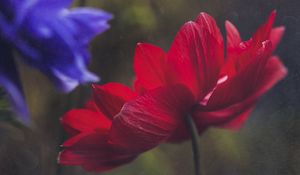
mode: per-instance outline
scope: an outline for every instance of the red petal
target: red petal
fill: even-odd
[[[261,26],[259,28],[253,36],[254,37],[252,37],[255,43],[260,43],[266,40],[269,40],[270,36],[270,31],[271,33],[272,28],[275,18],[276,14],[276,10],[273,10],[269,16],[268,20]]]
[[[94,101],[95,100],[90,100],[86,102],[84,106],[84,108],[89,109],[96,112],[101,112]]]
[[[232,119],[226,122],[220,123],[219,125],[215,125],[217,126],[225,129],[235,130],[237,130],[241,129],[248,118],[249,114],[250,115],[254,108],[254,106],[250,106],[252,105],[249,106],[241,112],[243,113],[238,114],[237,116],[233,116]]]
[[[203,97],[207,92],[211,90],[217,81],[219,75],[220,67],[222,66],[224,59],[224,53],[223,44],[218,43],[217,39],[209,32],[207,28],[202,27],[198,24],[194,22],[188,22],[183,26],[177,34],[171,47],[168,54],[168,63],[172,68],[174,72],[174,75],[179,83],[183,83],[190,88],[193,93],[196,97]]]
[[[209,127],[214,126],[220,127],[228,129],[234,129],[232,130],[238,129],[241,127],[248,117],[253,108],[255,103],[254,99],[248,99],[246,100],[241,102],[230,106],[226,108],[213,110],[211,111],[206,111],[200,108],[195,110],[193,117],[199,133],[200,134],[206,129]]]
[[[214,107],[211,102],[208,106],[201,107],[196,111],[194,115],[198,128],[200,132],[207,127],[211,125],[219,126],[227,128],[237,129],[240,128],[243,123],[247,118],[259,97],[265,93],[280,80],[286,76],[287,72],[286,68],[282,64],[277,57],[273,57],[268,60],[266,65],[263,70],[257,75],[253,75],[252,80],[248,78],[248,82],[243,79],[238,79],[243,76],[238,76],[236,80],[225,83],[218,88],[218,87],[213,95],[210,100],[214,101]],[[252,83],[256,86],[252,86],[253,90],[248,92],[246,97],[243,90],[248,88]],[[253,80],[258,82],[250,82]],[[249,76],[252,74],[248,72]]]
[[[111,124],[111,121],[102,114],[98,112],[93,111],[86,109],[73,109],[75,110],[71,110],[64,115],[61,119],[61,122],[63,126],[66,131],[67,132],[72,135],[78,134],[80,132],[88,132],[96,130],[106,131],[110,128]]]
[[[93,136],[95,135],[95,131],[89,131],[85,132],[79,133],[65,141],[61,146],[65,148],[71,147],[73,146],[82,140],[86,138],[89,138],[89,136]],[[85,143],[87,144],[87,141],[91,142],[87,145],[96,145],[95,147],[97,147],[99,141],[102,141],[100,142],[101,144],[105,143],[105,140],[107,140],[107,133],[103,133],[99,132],[96,136],[97,136],[101,139],[98,140],[88,139]],[[100,137],[101,135],[101,138]]]
[[[186,126],[185,121],[181,121],[178,125],[177,127],[172,134],[168,139],[167,142],[174,143],[180,143],[190,138],[190,133],[187,129]]]
[[[107,135],[103,135],[102,133],[94,132],[84,133],[76,136],[64,143],[65,150],[60,153],[58,160],[59,164],[70,165],[80,165],[89,171],[97,171],[101,172],[106,171],[121,165],[129,162],[135,159],[136,155],[130,155],[126,153],[122,150],[108,143],[107,142]]]
[[[135,79],[133,84],[135,92],[139,92],[137,93],[142,94],[145,92],[145,89],[138,79]]]
[[[273,28],[271,31],[270,35],[270,39],[272,43],[274,49],[273,49],[274,51],[279,43],[280,42],[285,30],[285,27],[281,26],[279,27]]]
[[[266,65],[264,70],[259,77],[260,77],[259,81],[257,84],[256,92],[256,96],[260,96],[271,88],[280,80],[284,78],[287,74],[287,70],[283,64],[281,62],[277,56],[272,56],[268,61]]]
[[[134,63],[134,70],[138,81],[143,88],[144,89],[148,90],[156,88],[167,83],[171,77],[167,75],[168,72],[166,64],[166,55],[164,51],[160,48],[149,44],[143,43],[138,43],[135,50]]]
[[[108,83],[106,84],[101,86],[97,85],[93,85],[93,94],[94,100],[100,111],[104,114],[109,118],[113,119],[114,116],[118,113],[119,113],[124,103],[135,98],[136,94],[129,88],[128,87],[118,83]]]
[[[226,21],[225,24],[227,36],[227,49],[231,51],[233,49],[237,48],[242,41],[240,37],[239,31],[236,28],[230,21]]]
[[[133,101],[126,103],[119,114],[115,118],[112,125],[110,137],[111,138],[111,142],[135,153],[138,152],[142,152],[151,149],[167,139],[174,131],[184,116],[191,107],[194,102],[193,96],[183,85],[175,85],[173,86],[167,86],[155,89],[147,92]]]
[[[227,21],[226,20],[225,24],[227,36],[227,49],[226,62],[222,68],[222,70],[220,74],[220,78],[221,77],[227,76],[228,78],[232,77],[237,73],[238,69],[238,68],[235,66],[239,64],[238,59],[240,59],[242,50],[240,47],[241,41],[240,35],[238,31],[234,25],[231,22]]]
[[[254,60],[257,56],[257,52],[262,46],[262,44],[268,40],[271,40],[272,46],[273,48],[271,52],[274,51],[280,40],[284,32],[284,27],[280,27],[273,29],[272,28],[276,15],[276,11],[273,11],[270,15],[266,23],[263,24],[256,32],[250,40],[244,42],[240,42],[240,38],[237,30],[231,23],[226,21],[227,39],[228,39],[227,46],[228,44],[227,51],[227,59],[226,66],[224,66],[221,74],[223,75],[227,70],[228,76],[231,77],[235,75],[239,71],[243,69]]]
[[[243,100],[249,96],[255,89],[258,85],[258,81],[265,70],[265,66],[268,60],[271,53],[272,45],[271,47],[271,42],[266,42],[262,48],[258,51],[256,56],[252,58],[251,63],[245,64],[243,69],[234,76],[229,78],[223,83],[218,85],[209,99],[207,106],[204,107],[208,109],[219,108],[223,108],[239,102]]]
[[[214,38],[218,41],[220,45],[223,45],[223,37],[213,17],[212,17],[206,13],[203,12],[199,14],[196,19],[195,22],[199,24],[200,27],[203,27],[207,29]]]

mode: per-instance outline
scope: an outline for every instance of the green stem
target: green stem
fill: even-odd
[[[195,175],[200,175],[200,165],[199,152],[197,138],[197,130],[194,124],[193,120],[191,116],[188,116],[186,119],[186,125],[188,130],[189,130],[191,137],[192,146],[193,156],[195,172]]]

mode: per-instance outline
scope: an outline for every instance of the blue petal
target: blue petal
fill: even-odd
[[[87,65],[90,59],[90,55],[88,49],[88,44],[92,38],[109,28],[107,22],[113,16],[103,11],[91,8],[76,8],[69,11],[66,7],[70,5],[71,0],[0,0],[0,83],[9,94],[13,106],[19,115],[23,117],[23,120],[27,120],[28,112],[23,95],[20,84],[12,53],[10,48],[13,47],[20,53],[24,61],[31,66],[38,69],[49,77],[59,89],[65,92],[69,92],[79,84],[98,81],[100,79],[95,75],[87,70]]]
[[[36,35],[32,36],[35,40],[29,43],[19,43],[18,47],[21,53],[25,53],[24,57],[27,62],[31,65],[37,68],[41,71],[45,73],[51,80],[53,80],[57,87],[63,91],[68,92],[73,89],[79,84],[90,82],[95,82],[99,80],[98,78],[87,70],[87,61],[84,61],[89,58],[86,44],[83,49],[79,41],[74,40],[69,29],[60,21],[54,20],[56,21],[50,21],[46,24],[44,24],[46,29],[51,29],[50,32],[51,34],[48,36],[39,31],[35,31],[40,28],[35,27],[31,28],[32,25],[27,25],[27,31],[25,37],[30,37],[30,33]],[[30,41],[31,38],[25,38],[24,40]],[[39,48],[39,50],[34,50],[34,48]],[[35,26],[39,26],[37,22]]]
[[[49,72],[46,72],[47,75],[48,73],[49,78],[52,79],[56,86],[58,88],[62,91],[65,92],[69,92],[71,91],[80,84],[90,82],[95,82],[99,81],[99,78],[95,75],[87,71],[84,72],[86,79],[85,81],[78,81],[77,79],[73,79],[65,75],[65,74],[54,68]]]
[[[112,15],[106,12],[97,9],[89,8],[78,8],[66,13],[65,12],[65,16],[64,20],[66,20],[66,24],[73,32],[73,36],[79,40],[84,44],[87,44],[92,38],[98,34],[103,32],[109,28],[109,26],[107,23],[108,20],[112,19]]]
[[[20,116],[22,121],[26,123],[30,122],[29,121],[29,117],[28,119],[29,114],[27,106],[22,92],[20,83],[18,75],[13,57],[11,50],[8,45],[3,42],[2,43],[0,39],[0,83],[7,93],[8,93],[9,99],[12,105],[18,116]]]
[[[54,82],[57,87],[63,91],[68,92],[73,89],[79,84],[98,81],[99,77],[88,71],[87,66],[90,60],[90,55],[88,49],[89,42],[97,35],[109,28],[107,21],[113,17],[110,14],[100,10],[91,8],[75,8],[71,10],[66,8],[72,0],[0,0],[0,5],[11,10],[6,10],[0,7],[0,37],[8,42],[18,50],[27,64],[38,69],[45,74]],[[8,21],[5,17],[12,15],[15,16],[12,21]],[[1,3],[5,1],[9,3]]]
[[[72,3],[72,0],[37,0],[36,6],[35,8],[51,9],[51,10],[55,9],[59,9],[67,7]]]
[[[41,11],[37,9],[30,11],[21,27],[22,30],[18,33],[19,40],[15,40],[14,43],[28,64],[37,68],[48,76],[56,85],[60,89],[67,92],[71,90],[79,84],[98,81],[99,78],[87,70],[87,64],[89,63],[90,57],[88,50],[88,45],[91,39],[108,28],[107,20],[111,19],[111,15],[103,11],[90,8],[76,8],[78,9],[71,10],[63,9],[56,14],[48,14],[47,17],[42,17]]]
[[[72,0],[0,0],[0,13],[5,16],[6,16],[8,20],[12,20],[16,18],[14,17],[20,16],[24,16],[27,12],[27,11],[33,9],[31,8],[40,9],[44,9],[41,11],[47,11],[52,10],[50,11],[57,10],[61,10],[61,9],[69,6],[72,2]]]

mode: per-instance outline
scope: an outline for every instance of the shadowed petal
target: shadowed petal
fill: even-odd
[[[96,101],[89,99],[91,100],[89,100],[85,103],[84,108],[91,110],[95,112],[101,112],[95,102]]]
[[[208,106],[202,107],[195,111],[194,116],[195,120],[198,125],[199,132],[203,131],[207,126],[212,125],[219,126],[227,128],[236,129],[240,128],[243,123],[246,119],[252,110],[257,100],[273,86],[280,80],[286,76],[287,72],[286,68],[282,64],[277,57],[271,57],[266,64],[262,71],[255,75],[255,74],[249,71],[237,76],[235,80],[225,83],[217,88],[211,98],[211,104],[209,101]],[[249,88],[249,84],[255,84],[249,92],[244,90]],[[247,77],[248,83],[244,83]],[[258,68],[254,66],[251,68],[255,69]],[[255,76],[252,79],[248,76]],[[236,96],[236,94],[240,96]]]
[[[111,143],[115,144],[134,153],[139,153],[150,149],[156,146],[160,143],[167,140],[177,127],[179,122],[181,122],[186,115],[188,110],[192,106],[194,99],[190,91],[181,85],[175,85],[173,86],[167,86],[151,90],[138,97],[133,101],[126,103],[119,114],[114,119],[111,129],[110,137]]]
[[[99,110],[106,116],[111,119],[113,119],[115,115],[119,113],[124,103],[136,97],[136,94],[129,88],[128,87],[118,83],[107,83],[107,84],[99,86],[100,85],[93,85],[93,97],[96,104]]]
[[[66,131],[71,135],[75,135],[81,132],[101,131],[105,132],[106,131],[110,128],[111,124],[111,120],[109,119],[101,113],[86,109],[75,109],[67,112],[61,119],[61,123]]]
[[[233,130],[237,130],[241,129],[246,121],[253,110],[255,106],[253,105],[254,106],[249,105],[247,109],[246,107],[241,113],[235,115],[229,114],[230,115],[233,117],[227,121],[219,122],[221,123],[215,125],[218,127],[222,127],[221,128]]]
[[[89,171],[96,171],[101,172],[106,171],[121,165],[129,162],[135,159],[137,155],[130,155],[126,153],[122,150],[112,145],[107,142],[107,136],[97,132],[91,132],[89,133],[83,133],[76,136],[66,141],[62,146],[66,149],[59,154],[58,162],[61,164],[70,165],[80,165],[84,168]]]
[[[196,109],[193,115],[194,121],[197,127],[199,134],[202,134],[203,131],[209,127],[213,126],[218,127],[220,127],[228,129],[236,130],[241,128],[248,117],[251,111],[253,110],[255,102],[255,98],[248,99],[241,102],[222,109],[217,109],[210,111],[206,111],[202,109]]]
[[[250,63],[246,65],[244,65],[245,67],[233,77],[229,77],[224,83],[218,85],[209,99],[208,104],[203,106],[208,109],[213,108],[222,108],[241,101],[248,97],[252,93],[253,93],[255,89],[258,85],[258,81],[261,79],[261,75],[264,73],[266,64],[271,56],[272,46],[270,41],[263,43],[263,45],[258,52],[257,50],[257,56],[253,57]]]
[[[133,85],[135,92],[138,92],[139,94],[143,94],[145,91],[146,90],[140,81],[141,80],[135,79],[134,78]]]

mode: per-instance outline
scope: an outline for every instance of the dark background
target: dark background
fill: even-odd
[[[136,43],[141,41],[151,43],[161,47],[167,51],[176,33],[185,22],[193,19],[202,11],[207,12],[215,18],[224,34],[224,20],[229,20],[236,25],[244,39],[248,39],[257,28],[262,24],[273,9],[277,9],[277,16],[275,25],[283,25],[287,28],[283,39],[276,52],[289,70],[288,76],[263,97],[259,103],[244,127],[238,133],[219,129],[211,129],[199,137],[201,156],[201,166],[203,175],[300,175],[300,104],[299,100],[300,94],[299,88],[300,84],[300,0],[122,0],[86,0],[88,6],[101,8],[114,14],[114,18],[111,22],[111,29],[98,37],[93,41],[90,48],[93,54],[93,58],[90,69],[102,77],[102,83],[114,81],[130,85],[133,78],[133,72],[132,67],[134,50]],[[1,120],[0,125],[0,175],[93,175],[98,173],[87,173],[79,167],[62,167],[55,164],[60,145],[66,137],[59,123],[59,117],[67,110],[76,107],[80,107],[89,96],[90,90],[88,85],[79,87],[70,94],[62,94],[56,91],[49,81],[39,73],[20,63],[21,74],[27,100],[32,116],[33,126],[29,129],[19,124],[10,118],[12,114],[4,109],[0,111]],[[172,145],[165,144],[140,156],[136,161],[107,173],[102,174],[109,175],[192,175],[193,166],[190,145],[190,141],[182,144]]]

